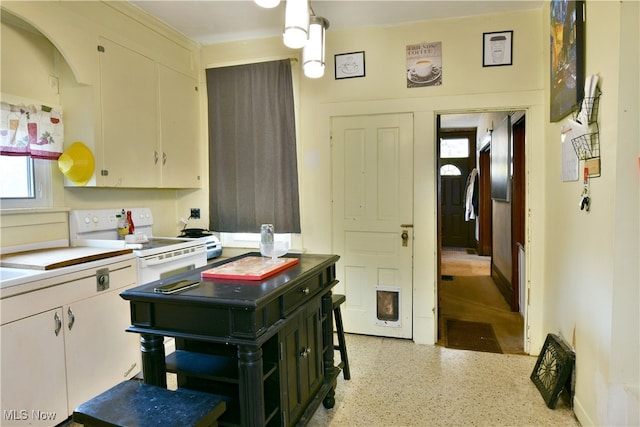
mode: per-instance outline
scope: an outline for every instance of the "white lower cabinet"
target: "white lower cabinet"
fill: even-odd
[[[99,394],[118,383],[135,375],[141,370],[140,362],[139,335],[125,332],[130,323],[129,305],[118,294],[125,289],[119,289],[118,291],[87,299],[64,307],[65,357],[66,355],[68,407],[69,415],[80,404]]]
[[[109,289],[97,290],[99,273],[92,269],[71,278],[59,277],[57,283],[38,290],[2,300],[2,309],[20,314],[17,319],[9,321],[0,326],[2,349],[0,357],[1,373],[1,426],[54,426],[67,419],[78,405],[94,397],[120,382],[133,377],[141,370],[139,335],[124,331],[130,324],[129,304],[118,295],[125,289],[136,286],[135,261],[118,266],[117,270],[110,272]],[[32,315],[27,315],[26,307],[39,311],[47,304],[58,306]]]
[[[45,426],[56,425],[68,417],[67,403],[64,334],[62,327],[62,309],[58,308],[1,326],[0,330],[2,349],[0,362],[2,367],[1,378],[2,419],[0,425],[5,426]]]

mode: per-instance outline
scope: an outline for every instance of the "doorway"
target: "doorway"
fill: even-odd
[[[518,283],[521,275],[517,266],[502,273],[494,262],[495,246],[500,251],[505,251],[503,240],[508,239],[506,250],[510,253],[509,264],[517,263],[520,250],[524,242],[525,171],[524,144],[525,128],[524,113],[502,112],[438,116],[437,125],[438,164],[436,169],[438,186],[438,287],[438,344],[447,345],[446,326],[449,319],[487,323],[491,325],[504,353],[524,353],[524,315],[518,312],[521,290]],[[449,172],[441,166],[454,163],[440,155],[443,142],[450,135],[462,134],[474,132],[474,144],[469,157],[473,159],[467,163],[471,169],[476,168],[477,176],[474,187],[477,193],[472,218],[468,215],[469,199],[465,200],[465,206],[455,208],[450,192],[456,195],[455,182],[445,175]],[[491,132],[481,132],[480,129],[493,129],[492,123],[499,123],[506,117],[509,122],[509,163],[510,171],[508,183],[511,197],[508,201],[494,200],[491,196]],[[450,210],[456,210],[452,216],[464,217],[469,225],[469,238],[460,240],[450,239],[447,227],[456,218],[448,218]],[[471,174],[455,163],[460,169],[459,183],[464,181],[462,193],[466,193]],[[509,221],[496,220],[494,206],[498,208],[498,212],[509,212]],[[500,284],[512,293],[507,293],[496,284],[496,275],[509,278]]]

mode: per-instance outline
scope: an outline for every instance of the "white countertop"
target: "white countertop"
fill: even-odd
[[[44,270],[17,268],[0,267],[0,285],[1,299],[23,291],[14,288],[22,285],[31,284],[48,279],[73,273],[87,269],[95,269],[105,267],[113,263],[134,259],[137,257],[132,253],[101,259],[49,270]],[[34,290],[32,285],[29,290]]]

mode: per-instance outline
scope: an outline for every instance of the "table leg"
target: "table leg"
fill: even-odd
[[[242,418],[242,425],[247,426],[263,426],[265,423],[265,412],[264,385],[262,380],[263,372],[263,352],[261,347],[247,346],[238,346],[240,393],[240,402]]]
[[[141,334],[140,342],[141,342],[142,367],[144,383],[166,388],[166,371],[164,345],[164,336],[149,334]]]

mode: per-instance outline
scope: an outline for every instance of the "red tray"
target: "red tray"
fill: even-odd
[[[206,270],[201,273],[202,278],[230,279],[251,280],[261,280],[267,277],[275,274],[298,263],[298,258],[277,258],[274,260],[265,257],[249,256],[223,265]]]

